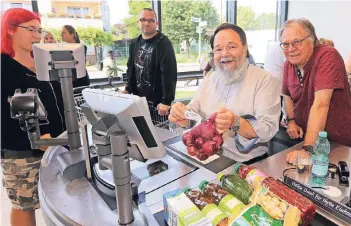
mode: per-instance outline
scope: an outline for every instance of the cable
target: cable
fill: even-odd
[[[296,170],[296,167],[292,168],[288,168],[283,171],[283,177],[285,177],[285,172],[291,170]]]

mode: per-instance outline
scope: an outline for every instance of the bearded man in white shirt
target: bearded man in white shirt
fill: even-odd
[[[245,32],[239,27],[230,23],[225,23],[218,26],[211,41],[211,46],[213,53],[215,67],[215,71],[207,75],[191,101],[187,106],[178,102],[173,105],[169,116],[169,120],[183,127],[190,127],[190,122],[185,117],[184,112],[189,109],[199,114],[203,119],[207,119],[216,112],[217,114],[215,122],[217,130],[222,134],[224,139],[223,150],[224,155],[237,161],[250,164],[263,159],[267,157],[268,146],[267,143],[278,131],[280,111],[280,89],[278,81],[272,77],[270,73],[256,66],[249,64],[247,57],[247,50],[248,46]]]

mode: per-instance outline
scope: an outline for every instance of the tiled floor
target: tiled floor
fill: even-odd
[[[1,208],[0,218],[1,220],[0,225],[3,226],[10,226],[10,217],[11,203],[7,196],[6,191],[2,186],[1,179],[0,181],[1,200],[0,210]],[[45,222],[40,209],[39,209],[37,210],[36,211],[36,218],[37,226],[46,226]]]

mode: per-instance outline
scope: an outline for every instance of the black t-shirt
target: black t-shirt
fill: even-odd
[[[151,99],[152,87],[152,82],[151,80],[153,76],[150,75],[152,64],[152,54],[154,50],[155,46],[155,40],[158,38],[159,34],[150,39],[145,39],[141,38],[139,45],[139,47],[136,51],[134,62],[135,73],[136,79],[137,91],[136,95],[144,97],[146,97],[148,100]]]
[[[125,90],[133,94],[141,96],[145,96],[148,101],[153,102],[154,106],[156,106],[160,103],[167,105],[171,105],[172,101],[174,100],[177,80],[177,65],[174,50],[171,42],[164,34],[159,33],[151,39],[147,40],[143,40],[141,35],[131,41],[129,49],[128,67],[127,71],[128,79],[128,83]],[[142,83],[146,85],[141,86]],[[146,48],[149,51],[145,51]]]
[[[40,131],[42,135],[50,133],[52,137],[56,137],[65,130],[65,126],[62,95],[59,82],[51,82],[37,81],[36,74],[6,54],[1,54],[1,149],[18,150],[30,150],[30,141],[29,143],[27,132],[22,131],[19,126],[19,120],[11,118],[10,109],[10,105],[8,101],[8,97],[13,96],[16,89],[20,88],[22,92],[26,92],[28,88],[36,88],[38,91],[38,95],[46,110],[49,124],[40,126]]]

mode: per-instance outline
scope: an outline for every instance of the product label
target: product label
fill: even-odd
[[[327,162],[315,161],[314,162],[312,168],[312,173],[318,176],[323,177],[327,175],[328,173],[328,164]]]
[[[276,220],[272,218],[260,207],[256,205],[249,207],[243,211],[243,213],[232,221],[229,222],[229,225],[234,226],[260,226],[265,225],[278,226],[282,226],[284,222],[280,220]]]
[[[268,189],[262,186],[257,189],[254,192],[250,199],[251,202],[256,204],[258,205],[269,215],[274,218],[283,220],[289,206],[289,204],[272,193],[270,193]]]
[[[246,180],[249,184],[252,189],[255,185],[255,184],[259,183],[268,176],[261,171],[257,169],[253,169],[247,174],[246,179]]]
[[[310,200],[319,207],[332,215],[337,217],[350,224],[351,224],[351,208],[333,200],[328,197],[328,196],[318,192],[318,191],[311,188],[293,179],[286,176],[284,178],[284,183],[288,185],[291,188],[303,195]]]
[[[202,213],[211,221],[213,225],[217,225],[219,223],[224,219],[227,217],[225,213],[220,210],[215,204],[208,204],[202,209]]]
[[[200,211],[185,194],[180,194],[179,196],[173,197],[167,199],[167,203],[168,221],[167,220],[168,225],[173,226],[181,226],[185,225],[189,226],[189,225],[193,226],[204,225],[210,225],[205,223],[207,222],[210,223],[203,213],[200,212]]]
[[[239,212],[240,210],[246,206],[244,204],[232,195],[230,194],[228,194],[220,201],[218,207],[223,211],[230,215],[237,206],[238,210]]]

